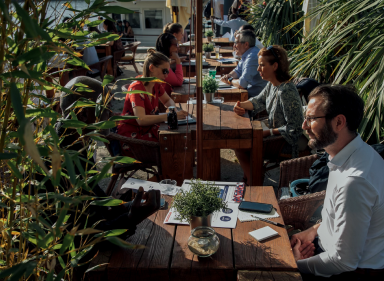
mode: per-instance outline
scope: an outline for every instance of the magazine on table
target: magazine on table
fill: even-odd
[[[227,201],[228,208],[213,213],[211,224],[212,227],[229,228],[236,228],[238,212],[239,212],[238,207],[243,197],[244,193],[244,183],[228,182],[214,182],[214,184],[220,188],[220,192],[219,197],[222,198],[226,203]],[[183,224],[188,225],[188,222],[177,219],[179,213],[173,208],[171,208],[168,213],[164,221],[165,224]],[[184,180],[181,190],[185,191],[189,191],[191,187],[191,180]]]

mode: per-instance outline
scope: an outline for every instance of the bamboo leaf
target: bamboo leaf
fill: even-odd
[[[136,116],[119,116],[115,115],[117,116],[113,116],[107,121],[114,121],[114,122],[123,120],[138,119],[138,117]]]
[[[91,136],[91,138],[97,141],[102,141],[100,142],[109,143],[107,144],[111,143],[106,139],[101,137],[95,136]]]
[[[62,127],[65,128],[83,128],[87,126],[87,124],[78,120],[64,119],[60,120],[62,123]]]
[[[114,80],[114,76],[109,75],[105,75],[103,79],[102,86],[103,87],[110,83]]]
[[[7,160],[15,158],[17,158],[18,154],[16,153],[0,153],[0,160]]]
[[[71,183],[74,185],[75,185],[76,181],[76,176],[75,171],[72,160],[68,153],[69,152],[65,152],[64,154],[65,158],[65,165],[70,178]]]
[[[118,236],[126,232],[128,230],[126,229],[113,229],[115,230],[111,230],[100,233],[94,236],[97,237],[107,237]]]
[[[91,205],[102,206],[118,206],[124,204],[125,202],[121,200],[117,199],[116,199],[106,198],[108,199],[96,200],[91,203]]]
[[[17,88],[15,83],[11,83],[10,87],[10,91],[12,106],[15,112],[17,118],[20,123],[25,119],[24,112],[22,105],[23,104],[21,98],[19,90]]]
[[[108,129],[116,127],[116,122],[112,121],[100,121],[102,122],[95,123],[87,126],[88,130],[89,129],[95,130]]]
[[[127,242],[117,237],[107,237],[106,240],[120,247],[126,248],[129,249],[145,249],[145,246],[143,245],[135,245]]]

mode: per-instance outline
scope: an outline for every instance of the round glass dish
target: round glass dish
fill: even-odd
[[[208,257],[214,254],[219,249],[220,241],[216,233],[213,228],[205,226],[199,226],[191,231],[191,235],[188,240],[188,247],[190,251],[200,257]]]

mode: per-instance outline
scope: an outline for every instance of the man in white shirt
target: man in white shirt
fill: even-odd
[[[322,222],[304,231],[292,236],[291,244],[298,267],[304,280],[384,280],[384,160],[376,151],[363,141],[357,131],[363,115],[364,103],[354,88],[338,85],[325,85],[316,88],[309,96],[308,108],[302,128],[307,131],[310,138],[309,146],[314,149],[324,149],[329,155],[329,176],[322,214]],[[315,248],[317,255],[313,255]]]
[[[101,22],[98,26],[98,30],[101,32],[105,32],[105,30],[103,26],[103,22]],[[99,20],[103,20],[103,17],[99,16],[98,19]]]
[[[214,17],[218,18],[219,19],[224,20],[224,0],[211,0],[213,1]],[[216,24],[215,25],[215,36],[218,37],[220,36],[220,26]]]
[[[228,39],[231,41],[235,41],[235,32],[239,30],[241,26],[249,24],[237,15],[236,14],[232,14],[229,19],[229,21],[215,19],[215,17],[211,17],[211,21],[215,22],[214,23],[223,27],[227,27],[231,28],[231,37]]]

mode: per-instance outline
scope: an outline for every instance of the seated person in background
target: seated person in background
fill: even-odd
[[[239,63],[235,69],[228,74],[224,75],[221,80],[227,84],[231,84],[236,87],[242,89],[246,89],[248,92],[248,98],[254,97],[260,94],[266,85],[268,83],[262,79],[258,71],[258,54],[260,50],[255,45],[255,35],[252,31],[246,30],[239,33],[236,37],[234,45],[236,51],[236,55],[241,56],[242,59]],[[227,80],[232,77],[234,79],[231,81]]]
[[[103,26],[106,31],[111,33],[118,34],[118,29],[117,31],[116,27],[113,22],[107,19],[104,22]],[[111,46],[112,46],[112,53],[119,50],[123,50],[124,48],[123,44],[120,38],[118,40],[109,42],[108,44]]]
[[[153,94],[153,97],[146,94],[127,94],[125,101],[122,115],[127,116],[136,116],[140,118],[121,121],[118,127],[118,134],[128,137],[158,142],[158,133],[159,123],[167,121],[167,114],[159,115],[158,104],[159,99],[165,107],[175,106],[175,103],[165,91],[161,83],[136,81],[128,86],[128,91],[139,90],[145,91]],[[166,80],[170,67],[169,58],[163,54],[150,49],[144,63],[142,77],[155,77],[162,80]],[[187,112],[181,110],[176,113],[179,120],[187,118]],[[122,147],[122,151],[124,155],[130,155],[129,147]]]
[[[183,82],[183,72],[180,58],[178,55],[178,47],[176,38],[172,34],[168,33],[162,33],[158,38],[156,42],[156,50],[164,55],[169,58],[175,60],[176,66],[175,72],[169,67],[169,73],[167,77],[163,80],[169,84],[164,85],[165,92],[169,95],[171,95],[172,87],[178,87],[182,86]]]
[[[124,27],[124,37],[130,39],[134,39],[134,33],[132,28],[129,22],[130,21],[124,20],[123,19]]]
[[[173,35],[177,40],[178,43],[181,42],[184,34],[183,32],[183,28],[181,24],[177,23],[168,23],[164,26],[163,31],[163,33],[169,33]]]
[[[357,130],[363,117],[364,103],[354,88],[340,85],[324,85],[316,88],[309,96],[309,101],[305,120],[302,125],[310,137],[309,146],[314,149],[324,149],[329,155],[329,175],[322,215],[322,222],[306,230],[292,236],[291,241],[294,257],[304,280],[384,280],[384,175],[383,171],[384,161],[376,151],[362,140]]]
[[[235,32],[242,26],[247,24],[249,24],[236,14],[232,14],[229,18],[229,20],[228,21],[224,20],[219,20],[214,18],[216,17],[212,16],[211,17],[211,21],[223,27],[227,27],[231,28],[231,37],[228,39],[231,41],[235,41]]]
[[[122,22],[123,21],[119,20],[118,19],[116,27],[117,31],[117,34],[121,36],[124,34],[124,25],[123,27]]]
[[[298,157],[298,142],[302,132],[301,126],[304,119],[300,97],[294,84],[289,81],[291,77],[289,73],[289,64],[286,51],[280,46],[275,45],[260,50],[259,55],[259,63],[258,70],[262,78],[269,83],[258,96],[250,98],[247,102],[237,102],[233,110],[239,115],[245,114],[245,110],[250,110],[254,115],[266,109],[268,116],[269,129],[263,131],[263,137],[275,135],[282,135],[288,144],[283,150],[288,150],[288,153],[292,153],[293,158]],[[250,177],[250,154],[249,150],[243,149],[234,150],[245,175],[245,180]]]
[[[104,26],[102,25],[104,25],[102,21],[98,26],[98,30],[101,32],[105,32]],[[99,16],[98,19],[99,20],[103,20],[103,17]]]
[[[89,210],[90,215],[88,219],[88,226],[100,221],[95,228],[100,230],[123,229],[128,229],[134,232],[136,225],[160,208],[160,193],[150,191],[144,194],[143,190],[139,191],[136,199],[132,202],[116,207],[112,208],[96,206],[91,206]],[[77,94],[70,94],[62,92],[60,98],[60,105],[63,117],[70,116],[68,108],[81,97],[88,99],[95,102],[100,94],[108,92],[108,87],[103,87],[100,81],[86,76],[79,76],[68,82],[65,87],[74,91],[76,91],[80,84],[85,84],[93,92],[80,92]],[[76,129],[62,128],[60,121],[56,127],[56,131],[59,137],[64,136],[60,146],[68,150],[81,151],[80,163],[85,171],[94,165],[93,159],[88,159],[88,163],[81,159],[87,159],[87,153],[88,149],[84,149],[84,141],[78,141],[79,135]],[[95,107],[85,107],[78,110],[77,115],[78,120],[88,124],[96,123],[95,111]],[[92,191],[97,197],[107,197],[104,191],[97,184]],[[54,189],[47,181],[45,186],[47,190]],[[140,198],[146,198],[147,200],[143,205]],[[76,175],[82,175],[76,166]],[[63,179],[61,183],[62,187],[67,186]],[[78,223],[85,223],[85,218],[77,222]],[[87,133],[91,130],[84,129],[83,134]],[[82,192],[87,194],[84,188]],[[101,117],[101,119],[106,119],[106,117]],[[103,112],[106,114],[107,110]]]

